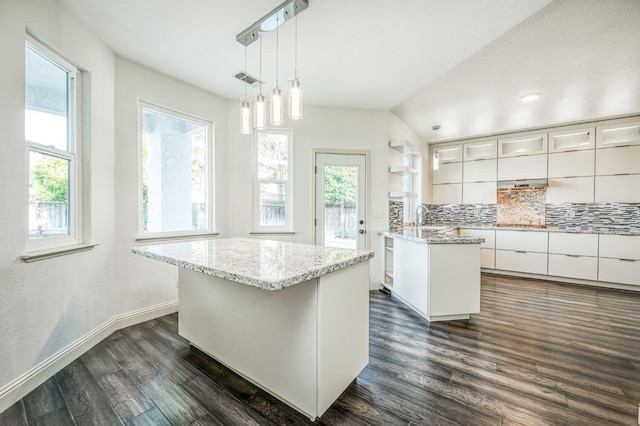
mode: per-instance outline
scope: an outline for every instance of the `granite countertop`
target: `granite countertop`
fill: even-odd
[[[467,229],[505,230],[521,231],[544,232],[578,233],[599,234],[624,235],[635,235],[640,236],[640,231],[619,230],[611,229],[585,228],[571,227],[572,228],[548,227],[539,227],[517,226],[506,226],[467,224],[462,224],[458,225],[448,225],[456,229],[462,228]]]
[[[454,233],[456,228],[457,227],[451,226],[449,228],[441,231],[436,231],[423,227],[407,227],[400,231],[381,231],[379,234],[387,237],[398,238],[425,244],[479,244],[485,241],[481,238],[468,236],[459,236]]]
[[[133,248],[132,253],[156,260],[221,278],[270,291],[282,289],[370,259],[373,255],[372,251],[346,249],[250,238],[231,238],[227,239],[211,239],[153,245]]]

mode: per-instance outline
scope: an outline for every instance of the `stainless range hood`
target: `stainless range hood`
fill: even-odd
[[[519,180],[513,180],[497,181],[497,190],[523,189],[538,189],[547,188],[549,185],[547,179],[523,179]]]

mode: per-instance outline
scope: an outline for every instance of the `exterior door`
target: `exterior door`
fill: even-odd
[[[335,154],[317,153],[315,158],[316,172],[315,194],[316,198],[315,209],[315,241],[317,245],[358,249],[366,249],[366,156],[362,154]]]

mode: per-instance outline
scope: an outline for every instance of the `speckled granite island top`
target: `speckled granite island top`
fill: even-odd
[[[468,236],[459,236],[451,231],[437,232],[419,227],[409,227],[399,231],[392,232],[388,231],[383,231],[379,233],[387,237],[398,238],[425,244],[479,244],[485,241],[481,238]]]
[[[372,251],[357,250],[248,238],[230,238],[228,239],[212,239],[162,244],[133,248],[131,252],[145,257],[232,281],[272,291],[281,289],[313,279],[367,260],[374,256]]]

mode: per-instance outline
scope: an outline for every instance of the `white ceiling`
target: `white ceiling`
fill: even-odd
[[[436,140],[431,126],[441,124],[438,140],[575,120],[640,111],[640,0],[565,0],[499,0],[309,0],[310,6],[298,17],[298,70],[302,77],[306,104],[342,107],[390,109],[428,140]],[[279,4],[282,0],[107,0],[59,0],[86,22],[117,54],[227,98],[238,99],[243,95],[244,87],[231,76],[244,68],[244,47],[234,40],[236,35]],[[293,73],[293,22],[287,22],[280,28],[280,85],[285,88]],[[264,37],[262,79],[266,81],[265,94],[275,85],[275,33]],[[248,47],[248,72],[258,77],[259,42]],[[537,103],[521,104],[518,98],[528,92],[541,92],[542,98]]]

